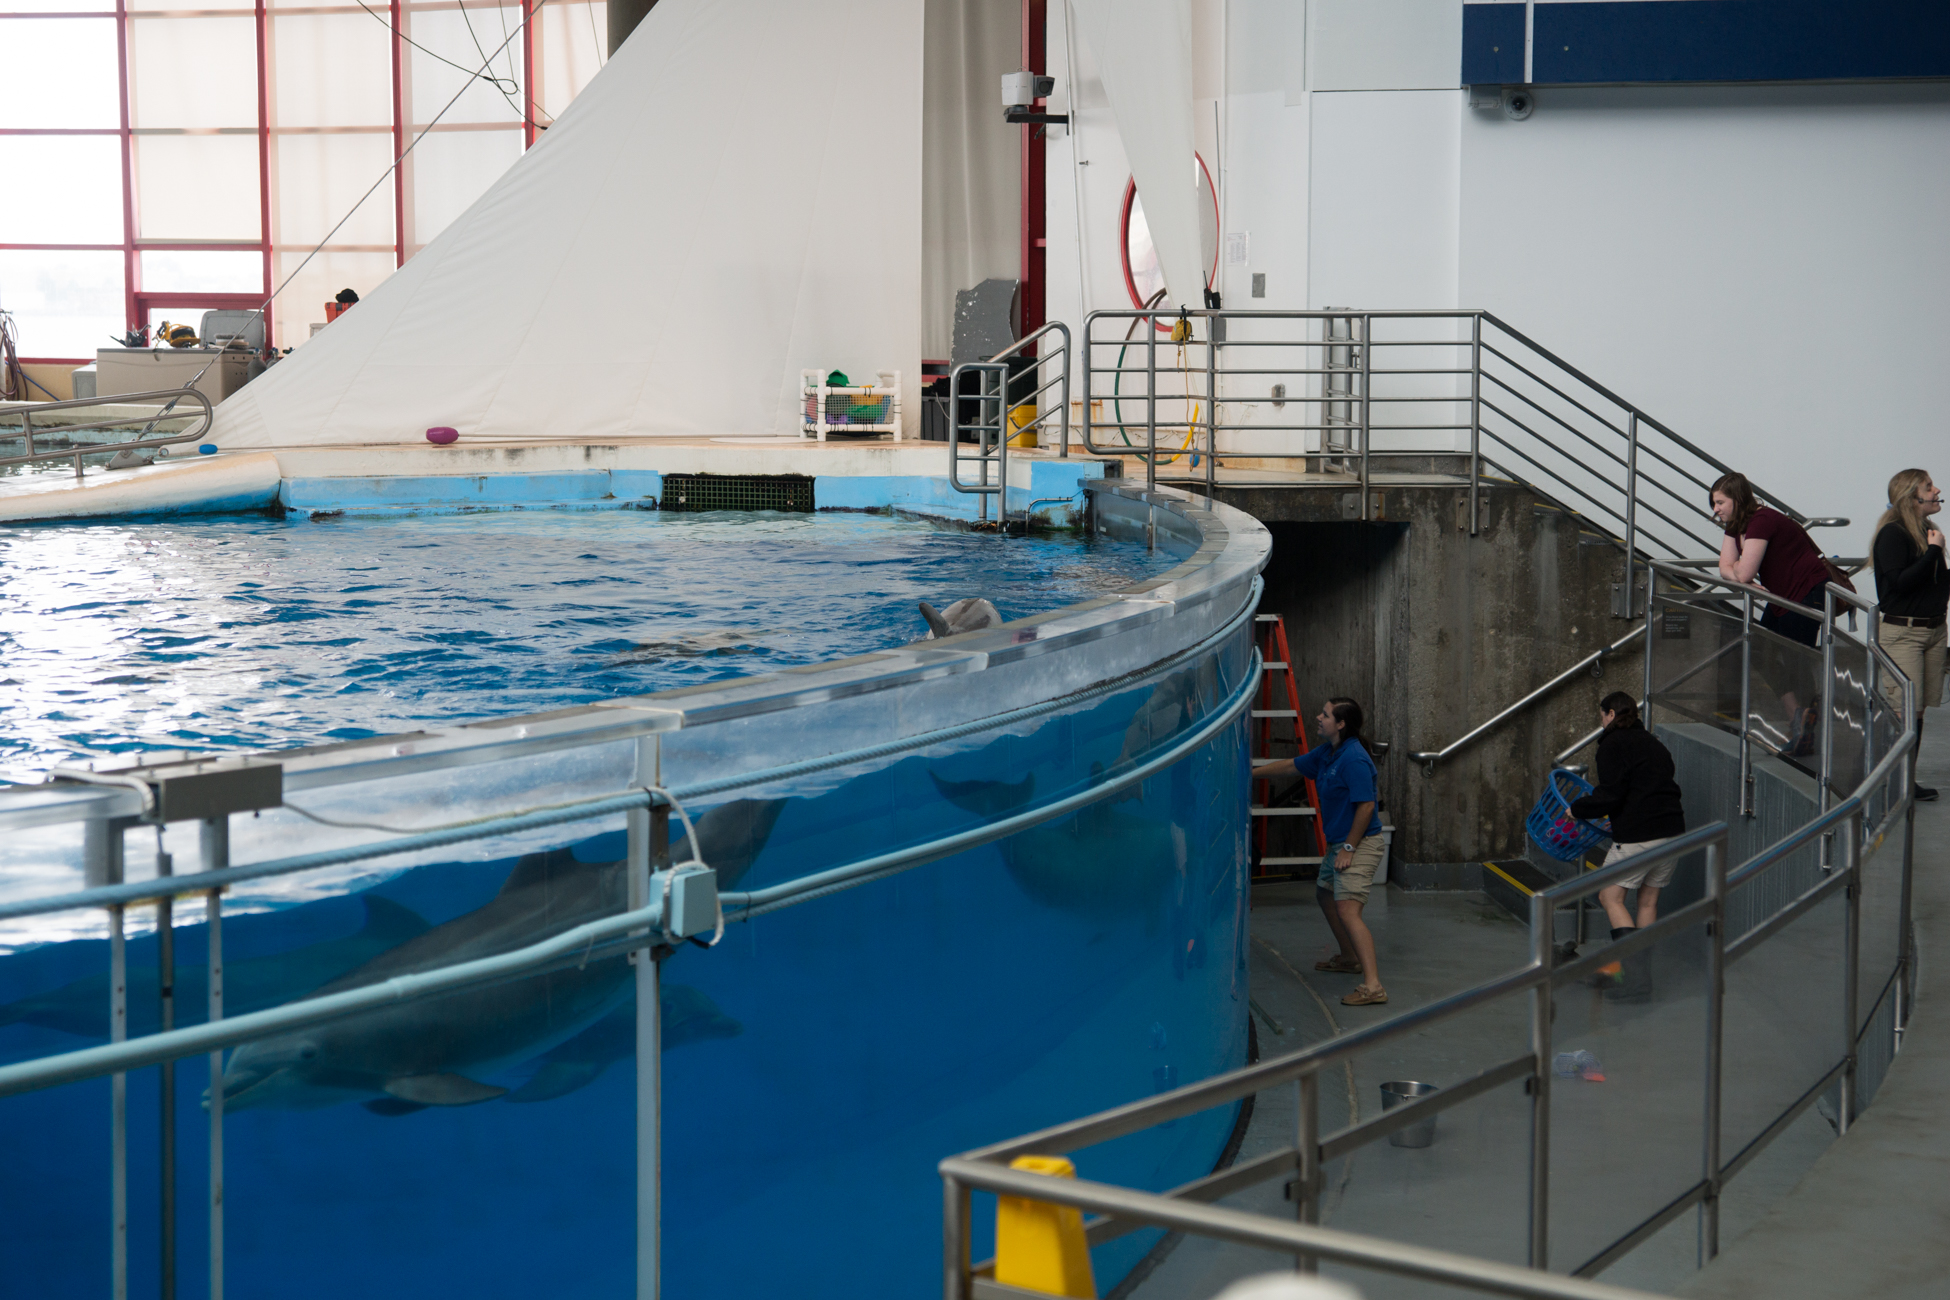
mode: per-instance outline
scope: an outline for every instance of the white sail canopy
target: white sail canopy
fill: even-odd
[[[922,0],[663,0],[540,141],[450,227],[357,306],[219,408],[214,441],[227,448],[421,442],[429,426],[453,426],[468,440],[789,433],[798,430],[800,369],[902,370],[913,421],[920,374]]]
[[[1202,308],[1205,283],[1198,205],[1200,194],[1195,151],[1190,0],[1072,0],[1085,40],[1094,56],[1124,146],[1165,283],[1168,305]]]

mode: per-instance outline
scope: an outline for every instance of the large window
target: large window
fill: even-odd
[[[423,0],[337,4],[172,0],[0,0],[0,307],[15,314],[23,360],[86,360],[129,330],[169,319],[195,323],[204,309],[256,307],[294,272],[269,313],[273,346],[300,345],[338,289],[366,293],[445,228],[546,129],[601,65],[607,17],[604,0],[541,0],[526,26],[520,0]],[[389,176],[390,163],[430,124],[425,137]]]

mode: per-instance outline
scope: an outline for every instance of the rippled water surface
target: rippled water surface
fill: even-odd
[[[257,519],[0,529],[0,759],[22,768],[107,752],[284,746],[384,734],[424,723],[537,711],[756,673],[904,644],[926,634],[915,604],[986,595],[1012,620],[1125,586],[1176,561],[1133,544],[1063,537],[1013,541],[879,515],[521,513],[372,520],[280,521]]]

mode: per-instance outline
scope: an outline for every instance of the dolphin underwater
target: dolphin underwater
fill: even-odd
[[[1003,622],[1002,616],[991,602],[984,598],[972,597],[955,601],[940,612],[927,602],[920,602],[918,608],[929,628],[929,635],[924,639],[937,639],[998,625]]]
[[[527,1103],[551,1100],[589,1085],[613,1063],[634,1056],[636,1044],[635,1003],[633,996],[580,1034],[540,1056],[535,1074],[505,1097],[508,1102]],[[707,995],[692,987],[664,983],[660,985],[661,1045],[664,1052],[699,1042],[738,1036],[744,1029],[739,1022],[723,1014]],[[382,1102],[367,1103],[369,1109],[383,1108],[396,1114]]]
[[[365,923],[356,933],[268,956],[224,961],[224,999],[226,1015],[239,1015],[287,1003],[429,930],[428,923],[405,906],[368,892],[360,896],[365,912]],[[108,1038],[108,975],[105,971],[0,1007],[0,1026],[22,1022],[94,1039]],[[128,1032],[131,1037],[155,1033],[160,1027],[159,988],[152,938],[147,959],[139,958],[132,943],[126,980]],[[174,1022],[179,1028],[204,1023],[208,1005],[207,966],[178,963],[175,969]]]
[[[1183,876],[1188,861],[1185,830],[1176,824],[1120,811],[1108,797],[1083,807],[1072,815],[1036,825],[999,841],[998,846],[1010,875],[1032,900],[1060,910],[1102,917],[1154,913]],[[1034,788],[1033,775],[1013,784],[990,781],[948,782],[929,772],[941,795],[957,807],[988,817],[1003,816],[1027,805]]]
[[[633,987],[630,965],[621,955],[485,986],[459,990],[244,1044],[232,1054],[222,1077],[226,1110],[266,1106],[301,1110],[363,1099],[378,1114],[401,1114],[428,1106],[468,1105],[508,1095],[510,1090],[478,1078],[542,1057],[537,1075],[553,1074],[523,1100],[543,1100],[591,1082],[608,1063],[602,1035],[578,1048],[572,1045],[628,997]],[[510,872],[497,896],[482,907],[427,931],[313,991],[314,998],[516,949],[625,909],[627,894],[626,862],[582,863],[566,849],[524,856]],[[702,853],[726,888],[744,874],[762,848],[785,804],[782,800],[739,800],[713,809],[695,822]],[[737,1024],[710,1008],[692,1015],[714,1029]],[[691,860],[688,838],[680,835],[671,843],[674,862]]]

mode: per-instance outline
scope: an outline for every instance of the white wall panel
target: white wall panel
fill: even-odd
[[[1311,88],[1316,91],[1455,89],[1460,82],[1462,8],[1461,0],[1309,0],[1311,15]]]
[[[1943,214],[1950,210],[1950,94],[1938,87],[1548,90],[1527,122],[1464,110],[1461,286],[1464,302],[1486,307],[1681,433],[1811,514],[1846,514],[1858,522],[1850,534],[1822,533],[1827,548],[1862,555],[1889,475],[1911,463],[1931,467],[1943,428],[1942,359],[1950,353],[1950,243],[1943,236]]]

